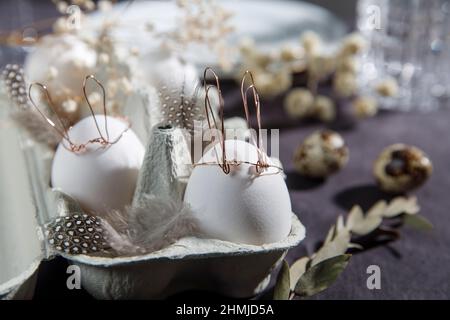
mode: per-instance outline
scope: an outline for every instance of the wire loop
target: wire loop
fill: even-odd
[[[249,129],[250,127],[250,116],[248,102],[248,97],[249,91],[251,91],[256,112],[258,129],[256,143],[255,138],[252,134],[252,138],[258,153],[258,160],[255,164],[247,161],[240,161],[236,159],[228,160],[226,156],[225,131],[224,122],[224,102],[220,86],[220,82],[218,77],[211,67],[207,67],[204,71],[204,78],[203,82],[205,90],[205,109],[208,125],[210,130],[218,130],[218,124],[215,118],[209,95],[212,88],[216,88],[219,96],[220,138],[219,144],[222,150],[222,156],[220,160],[215,146],[214,150],[216,154],[217,162],[215,163],[199,163],[195,165],[218,165],[226,175],[231,172],[231,166],[238,166],[244,163],[247,164],[254,165],[257,174],[260,175],[267,169],[272,167],[278,169],[274,174],[279,174],[282,170],[282,168],[269,164],[267,157],[262,145],[261,130],[260,100],[258,92],[254,83],[253,75],[250,71],[246,71],[243,76],[241,83],[241,95],[246,119]],[[215,85],[207,84],[206,80],[207,78],[208,72],[212,74],[215,81]],[[249,86],[245,87],[247,77],[250,77],[251,82]]]
[[[106,101],[106,91],[103,85],[96,79],[94,75],[87,75],[83,82],[83,93],[96,127],[100,137],[98,137],[91,139],[84,143],[74,143],[69,136],[70,127],[67,129],[63,121],[58,113],[49,91],[45,85],[37,82],[30,84],[28,91],[28,97],[31,103],[38,112],[46,121],[49,125],[57,131],[65,142],[67,142],[68,146],[64,143],[61,144],[68,150],[75,153],[80,153],[84,152],[89,144],[99,144],[101,148],[105,148],[117,143],[124,134],[132,125],[128,122],[127,128],[121,132],[121,134],[112,141],[110,139],[108,128]],[[106,137],[104,137],[96,118],[95,113],[87,94],[86,87],[88,80],[93,80],[101,88],[103,97],[102,101],[103,105],[103,110],[105,125],[105,131]],[[35,85],[36,86],[40,87],[45,93],[48,105],[58,120],[60,128],[51,120],[51,118],[45,115],[35,102],[32,96],[31,91]]]

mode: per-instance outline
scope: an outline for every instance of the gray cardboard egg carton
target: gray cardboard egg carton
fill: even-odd
[[[148,254],[130,257],[119,257],[113,258],[62,254],[66,259],[80,267],[82,287],[98,299],[142,299],[163,298],[175,293],[187,290],[206,290],[233,297],[251,297],[263,291],[269,283],[271,271],[285,255],[289,248],[296,246],[305,236],[305,229],[296,216],[292,213],[292,228],[288,237],[278,242],[259,246],[240,244],[212,239],[203,239],[195,237],[186,237],[161,250]],[[40,244],[40,251],[35,250],[20,258],[25,261],[20,268],[9,272],[0,284],[0,298],[7,299],[29,298],[33,295],[37,269],[42,259],[51,259],[53,254],[46,244],[43,235],[42,226],[56,216],[67,214],[68,205],[55,200],[55,194],[48,185],[52,154],[31,143],[22,143],[23,157],[28,173],[36,210],[35,215],[29,214],[26,224],[31,224],[38,232],[25,234],[28,242]],[[0,264],[14,264],[15,255],[13,250],[10,256],[1,257]],[[24,234],[16,233],[17,240],[23,241]],[[25,222],[18,220],[13,222],[20,224]],[[183,185],[184,179],[176,182]],[[0,226],[4,226],[4,221],[0,221]],[[16,239],[10,239],[12,245]],[[6,220],[5,216],[1,215],[2,220]],[[4,269],[12,269],[7,265]]]

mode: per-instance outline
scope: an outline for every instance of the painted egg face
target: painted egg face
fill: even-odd
[[[128,124],[117,119],[107,116],[107,125],[110,141],[114,141],[121,135],[120,139],[115,143],[106,147],[101,147],[98,143],[89,144],[86,151],[82,153],[76,153],[66,149],[68,143],[64,140],[60,143],[53,159],[51,177],[52,186],[66,193],[78,201],[85,209],[101,214],[108,210],[117,209],[122,209],[131,202],[135,187],[139,170],[142,164],[145,148],[132,130],[128,129]],[[73,142],[79,144],[99,136],[93,117],[87,117],[73,126],[68,133]],[[105,119],[103,115],[96,115],[96,119],[103,136],[106,136],[105,127]]]
[[[258,175],[254,165],[242,163],[238,166],[231,166],[231,172],[226,175],[218,165],[197,165],[193,171],[188,183],[184,199],[192,208],[202,230],[207,236],[228,241],[259,245],[279,241],[285,238],[290,233],[292,209],[288,191],[282,175],[276,168],[268,168],[266,173]],[[258,150],[252,145],[240,140],[226,140],[225,145],[227,160],[248,161],[255,164],[258,160]],[[216,145],[204,154],[199,163],[207,163],[216,162],[220,159],[222,154],[220,146]]]

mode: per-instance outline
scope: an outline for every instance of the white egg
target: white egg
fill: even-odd
[[[114,141],[123,133],[122,137],[115,143],[103,148],[98,143],[88,144],[85,152],[77,153],[66,149],[68,143],[64,140],[59,144],[54,157],[52,166],[51,179],[52,186],[75,198],[85,209],[101,214],[108,210],[115,209],[122,209],[131,202],[137,180],[138,172],[142,164],[144,153],[144,147],[131,128],[124,132],[128,128],[128,124],[118,119],[107,116],[107,127],[110,141]],[[89,140],[100,136],[92,116],[80,121],[71,128],[68,133],[72,142],[78,144],[85,143]],[[103,136],[106,138],[105,119],[103,115],[96,115],[96,119]]]
[[[159,91],[163,85],[172,88],[181,88],[187,96],[194,93],[199,80],[199,77],[195,66],[182,60],[168,52],[162,50],[156,53],[151,52],[143,56],[140,66],[137,72],[147,83],[155,87]]]
[[[134,73],[136,77],[141,79],[148,94],[149,100],[150,126],[152,127],[163,122],[179,126],[181,115],[179,111],[180,103],[180,98],[184,97],[184,101],[188,101],[197,94],[197,89],[199,78],[196,68],[191,64],[183,61],[172,53],[166,50],[162,49],[161,50],[151,51],[141,57],[139,65],[134,68]],[[199,98],[198,100],[204,103],[204,99]],[[184,118],[181,123],[185,122]]]
[[[27,57],[24,66],[25,74],[29,82],[39,82],[46,85],[51,94],[54,101],[59,103],[71,97],[82,95],[82,86],[84,78],[88,75],[94,73],[94,69],[96,65],[97,57],[95,50],[89,47],[86,43],[76,36],[71,34],[47,35],[41,39],[34,50]]]
[[[257,175],[254,165],[242,164],[238,166],[232,166],[230,172],[227,176],[218,165],[197,165],[194,169],[187,185],[184,199],[191,207],[200,224],[202,232],[211,237],[234,242],[258,245],[280,241],[290,233],[292,210],[288,190],[281,173],[276,168],[268,168],[265,174]],[[255,163],[258,159],[257,149],[252,145],[246,142],[238,140],[226,140],[225,144],[227,160],[233,159]],[[217,155],[221,159],[221,148],[217,144],[206,152],[199,163],[212,162],[217,161]]]

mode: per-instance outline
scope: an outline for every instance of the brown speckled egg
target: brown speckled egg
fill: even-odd
[[[294,156],[294,166],[296,171],[305,176],[317,178],[324,178],[336,172],[348,163],[349,152],[344,140],[340,134],[330,130],[324,130],[315,132],[306,138],[302,144],[296,149]]]
[[[383,191],[391,193],[402,193],[411,190],[420,186],[428,179],[432,172],[432,163],[424,152],[416,147],[403,144],[394,144],[385,148],[380,154],[376,160],[374,166],[374,176],[379,186]]]

